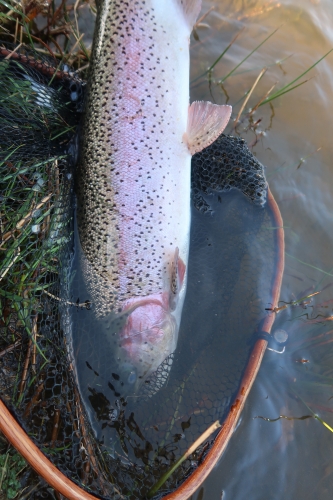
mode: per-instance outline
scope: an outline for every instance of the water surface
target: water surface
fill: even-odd
[[[204,2],[203,11],[216,7],[204,20],[211,27],[197,29],[200,41],[192,44],[192,80],[203,73],[209,64],[213,63],[233,37],[243,29],[239,37],[213,71],[211,86],[203,79],[196,80],[192,87],[191,99],[212,99],[221,104],[227,102],[234,106],[234,117],[238,114],[244,94],[251,88],[262,68],[266,67],[267,71],[255,89],[235,130],[230,126],[227,132],[243,136],[252,147],[252,151],[267,168],[267,177],[283,216],[286,242],[286,265],[281,296],[282,301],[289,302],[317,291],[322,293],[277,314],[275,328],[282,328],[289,333],[290,341],[284,354],[267,353],[237,430],[219,464],[194,498],[212,500],[239,500],[331,498],[333,434],[316,419],[294,420],[282,419],[274,423],[255,418],[259,416],[275,418],[281,415],[299,417],[312,413],[296,396],[301,397],[313,411],[329,424],[333,424],[332,362],[331,345],[333,331],[329,318],[332,314],[333,248],[331,138],[330,132],[333,61],[333,52],[299,82],[309,79],[307,83],[268,104],[261,106],[251,117],[248,113],[276,82],[275,90],[292,81],[333,47],[332,21],[333,13],[330,1],[276,1]],[[276,28],[277,32],[221,85],[213,82],[222,79]]]

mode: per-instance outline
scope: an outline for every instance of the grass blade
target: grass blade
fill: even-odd
[[[222,79],[217,82],[220,83],[224,83],[226,79],[230,77],[249,57],[255,52],[270,38],[281,28],[279,27],[278,27],[269,35],[257,46],[238,64],[224,77]]]
[[[218,57],[210,67],[203,73],[190,82],[191,85],[201,78],[210,73],[231,47],[236,40],[244,30],[246,28],[242,28],[242,30],[238,33],[236,35],[229,44],[224,50]]]
[[[333,51],[333,48],[332,48],[318,60],[300,75],[289,83],[276,92],[272,95],[268,99],[263,101],[261,104],[262,105],[278,97],[284,93],[286,93],[287,89],[291,90],[293,90],[288,88],[298,81],[317,65]],[[299,84],[293,87],[294,88],[302,84]],[[301,82],[304,83],[306,82]]]
[[[322,419],[315,413],[313,411],[298,394],[291,388],[292,391],[306,407],[311,413],[316,420],[317,420],[329,430],[333,433],[333,428]]]
[[[283,62],[284,62],[290,58],[295,54],[291,54],[279,60],[272,62],[274,63],[267,64],[264,66],[268,69],[275,66],[281,66]],[[261,66],[257,66],[249,69],[243,70],[235,73],[234,76],[237,76],[247,74],[247,73],[263,69],[263,67]]]
[[[249,92],[248,92],[246,97],[235,120],[234,122],[234,126],[235,128],[245,107],[255,88],[262,77],[266,71],[266,68],[263,68],[256,79]]]
[[[253,114],[258,108],[261,104],[269,95],[273,90],[275,87],[277,83],[277,81],[266,93],[252,109],[250,114]]]
[[[329,272],[327,272],[315,266],[305,262],[290,254],[286,252],[284,253],[289,257],[290,257],[307,266],[321,272],[326,275],[333,276],[333,274]]]
[[[289,88],[282,92],[283,91],[279,91],[274,94],[271,95],[271,96],[264,99],[262,101],[257,107],[259,107],[285,94],[298,87],[299,87],[305,83],[306,83],[311,79],[308,79],[290,88]]]
[[[149,491],[146,498],[152,498],[156,493],[163,485],[175,470],[195,451],[203,442],[207,440],[209,436],[219,428],[221,427],[221,423],[217,420],[193,443],[190,447],[172,466],[158,481]]]

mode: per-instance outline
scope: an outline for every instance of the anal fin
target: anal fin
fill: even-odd
[[[203,150],[214,142],[224,130],[229,121],[232,110],[231,106],[227,105],[219,105],[206,101],[194,101],[189,108],[187,128],[186,132],[183,137],[183,139],[192,155]]]

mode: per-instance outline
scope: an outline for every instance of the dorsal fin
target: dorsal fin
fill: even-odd
[[[201,9],[201,0],[176,0],[176,2],[179,6],[183,13],[186,21],[191,30],[192,30]]]

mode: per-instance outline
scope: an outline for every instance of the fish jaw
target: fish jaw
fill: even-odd
[[[117,358],[127,375],[125,382],[126,385],[134,387],[134,393],[142,384],[176,348],[179,326],[169,307],[169,295],[165,293],[151,295],[144,298],[136,297],[127,300],[122,310],[121,314],[128,315],[125,323],[122,329],[119,333],[119,337],[117,353]]]

